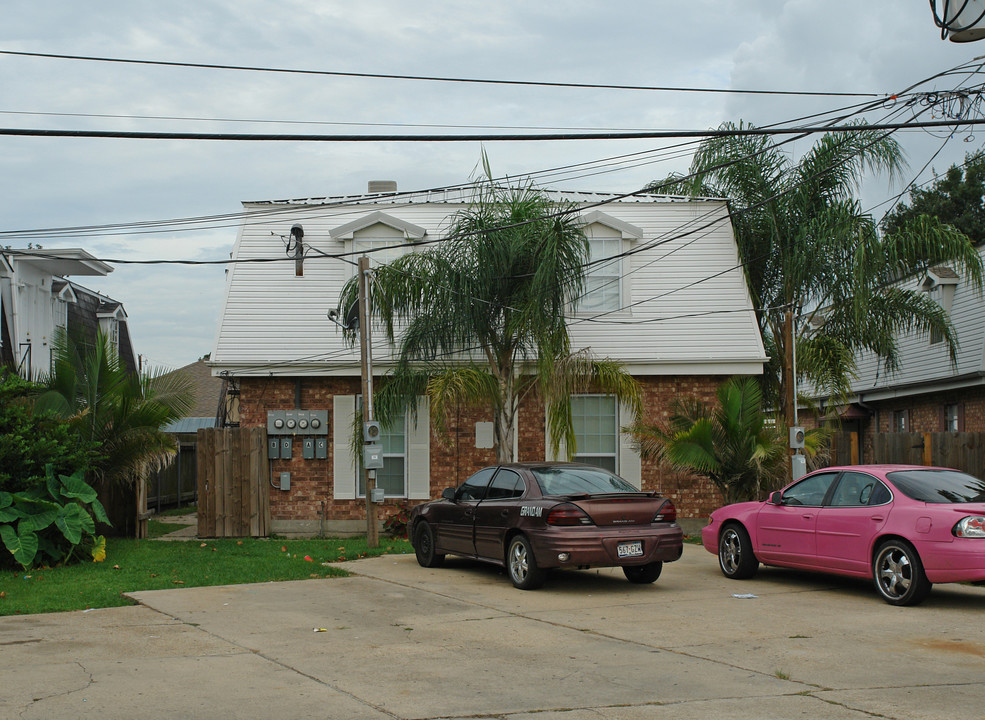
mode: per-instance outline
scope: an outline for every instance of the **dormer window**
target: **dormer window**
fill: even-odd
[[[626,279],[624,253],[631,247],[631,243],[642,238],[643,232],[630,224],[601,212],[595,211],[582,216],[583,230],[589,242],[589,262],[585,271],[585,288],[583,294],[574,302],[578,313],[606,313],[627,309],[630,304],[628,283]]]
[[[331,237],[337,241],[346,243],[346,251],[360,254],[365,253],[370,257],[371,268],[391,262],[412,249],[412,244],[423,240],[427,234],[426,229],[382,212],[377,211],[357,220],[329,231]]]
[[[950,315],[956,288],[961,277],[951,268],[946,266],[938,266],[929,269],[926,275],[920,284],[920,289],[929,294],[940,306],[946,314]],[[937,331],[932,331],[930,341],[932,345],[941,344],[944,340],[943,334]]]
[[[126,315],[122,306],[118,304],[114,307],[107,307],[101,308],[97,315],[100,331],[107,340],[108,345],[114,352],[119,353],[119,343],[120,333],[119,326],[121,322],[126,320]]]

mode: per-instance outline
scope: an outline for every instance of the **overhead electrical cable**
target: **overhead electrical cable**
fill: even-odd
[[[419,81],[471,84],[590,89],[679,92],[784,96],[839,97],[887,97],[887,94],[873,93],[789,90],[771,90],[658,86],[561,82],[547,81],[493,79],[338,71],[268,67],[134,59],[4,50],[0,50],[0,55],[124,64],[256,72],[375,79]]]

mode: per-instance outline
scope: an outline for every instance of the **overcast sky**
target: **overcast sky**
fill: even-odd
[[[87,3],[56,1],[5,5],[0,50],[179,62],[370,73],[600,84],[888,94],[985,53],[985,42],[961,45],[941,40],[926,0],[752,0],[500,2],[264,0],[134,0]],[[133,65],[0,55],[0,127],[191,132],[336,133],[468,133],[480,130],[451,127],[412,128],[405,125],[617,129],[708,129],[728,120],[765,125],[853,104],[866,98],[723,94],[481,85]],[[360,194],[369,180],[394,179],[403,191],[467,182],[480,157],[481,143],[304,143],[0,137],[1,231],[88,226],[237,213],[242,201]],[[77,278],[83,284],[125,303],[136,351],[152,366],[180,367],[211,351],[223,289],[222,267],[119,265],[107,278]],[[47,247],[82,247],[100,258],[215,260],[227,257],[236,237],[235,225],[198,231],[32,239]],[[664,147],[671,141],[485,142],[494,173],[513,176]],[[560,189],[627,192],[689,166],[688,155],[616,164],[603,173],[543,184]],[[942,132],[898,132],[914,176],[942,144]],[[963,132],[953,137],[932,164],[939,172],[980,147],[981,141]],[[886,179],[873,178],[864,188],[863,201],[871,207],[895,194]],[[962,78],[947,78],[923,89],[953,89]],[[29,238],[7,237],[2,244],[25,248]],[[207,120],[141,119],[133,116],[200,118]],[[811,141],[803,139],[792,150],[803,153]]]

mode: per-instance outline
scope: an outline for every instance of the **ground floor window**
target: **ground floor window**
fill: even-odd
[[[380,443],[383,450],[383,468],[377,471],[376,488],[383,488],[386,497],[407,497],[407,491],[407,447],[406,414],[389,425],[382,428]],[[358,495],[364,498],[366,493],[365,476],[365,471],[360,468],[358,475]]]
[[[573,455],[573,461],[594,465],[618,473],[618,446],[619,436],[618,413],[618,401],[614,395],[573,395],[571,399],[572,419],[576,442],[576,451]]]

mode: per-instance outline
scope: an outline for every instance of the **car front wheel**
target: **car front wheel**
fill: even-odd
[[[513,585],[517,588],[525,590],[531,590],[539,588],[544,584],[545,576],[545,571],[538,567],[528,540],[524,535],[517,535],[510,541],[507,552],[507,568]]]
[[[874,581],[877,589],[885,601],[896,606],[916,605],[924,600],[930,592],[932,585],[927,579],[919,557],[914,548],[907,541],[894,539],[884,542],[877,550],[873,567]]]
[[[663,562],[657,561],[641,566],[623,566],[623,571],[626,577],[631,583],[638,584],[647,584],[655,582],[659,577],[661,573]]]
[[[753,577],[757,572],[759,563],[753,552],[751,542],[748,533],[741,525],[731,524],[725,527],[720,535],[718,556],[722,573],[730,579],[747,579]]]
[[[414,540],[413,544],[418,562],[422,567],[431,568],[438,567],[443,563],[445,556],[436,552],[435,539],[433,530],[429,523],[425,521],[421,521],[417,525],[414,531]]]

